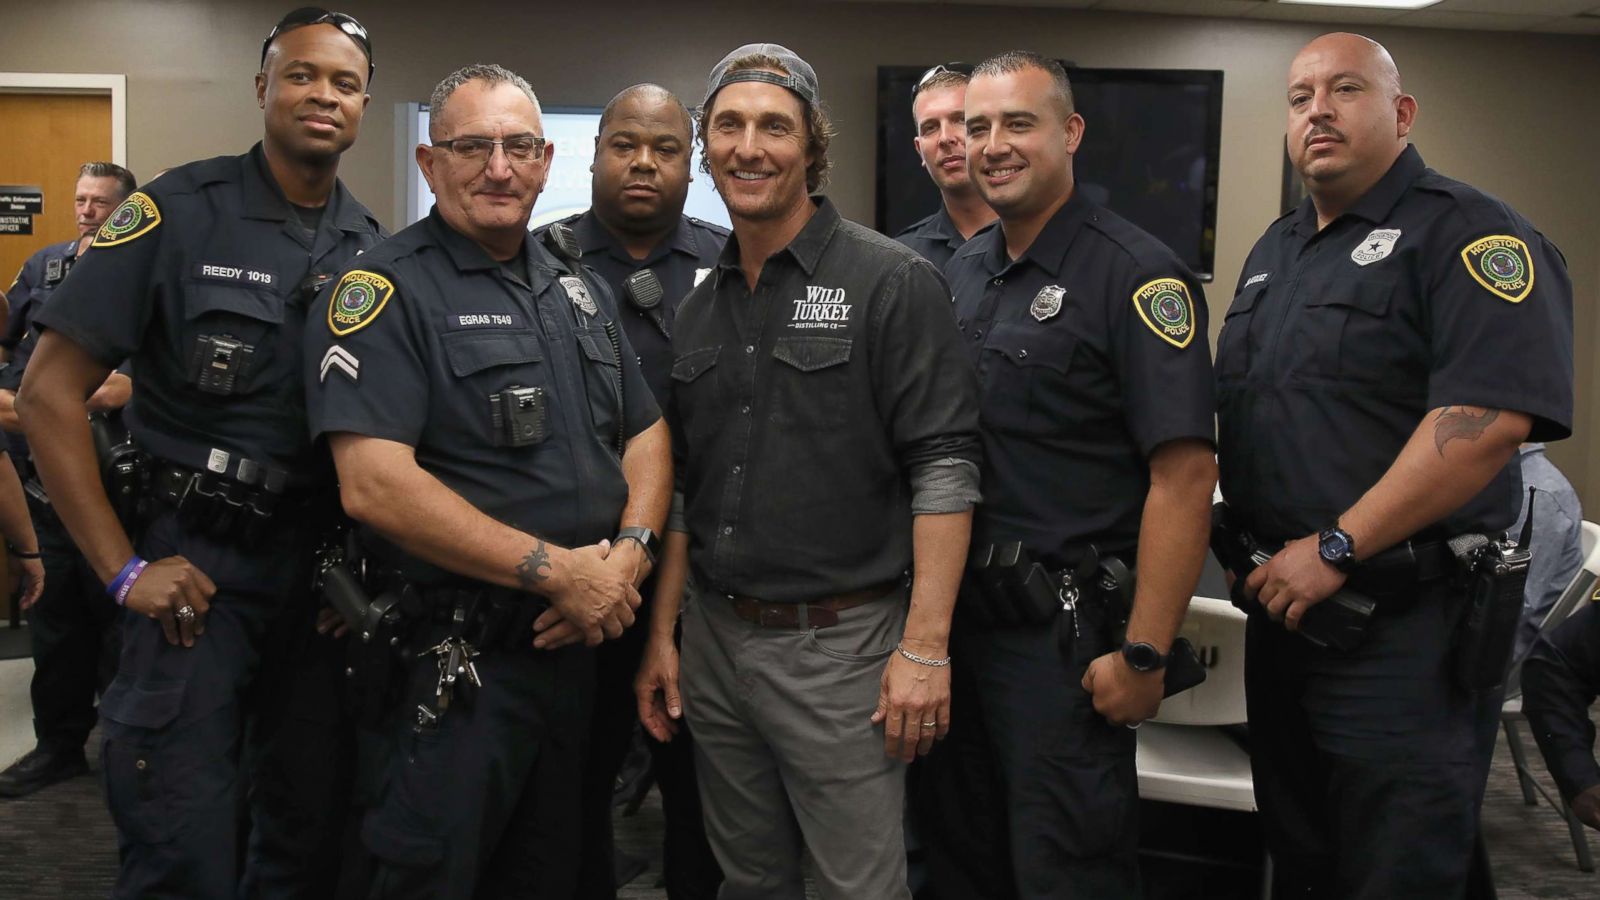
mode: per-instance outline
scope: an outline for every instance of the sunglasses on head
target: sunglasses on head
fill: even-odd
[[[370,38],[366,28],[350,15],[338,12],[332,12],[319,7],[303,7],[286,14],[271,31],[262,44],[261,65],[264,71],[266,57],[273,41],[282,34],[296,28],[320,24],[331,24],[343,32],[359,45],[369,61],[368,83],[370,84],[375,68],[372,58],[372,48]]]
[[[928,69],[923,73],[914,86],[912,92],[913,97],[931,81],[943,74],[957,74],[970,77],[974,67],[969,64],[958,62],[950,62],[936,65]]]

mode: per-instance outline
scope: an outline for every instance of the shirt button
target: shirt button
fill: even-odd
[[[1019,358],[1027,358],[1029,352],[1025,349],[1020,349],[1018,352]]]
[[[750,408],[747,404],[741,407],[741,413],[747,415],[750,413]]]
[[[723,535],[727,536],[733,533],[733,526],[725,526],[722,530]]]
[[[756,349],[754,345],[747,345],[744,351],[748,354],[753,354]]]
[[[739,465],[734,465],[732,468],[732,473],[736,475],[740,474],[743,468]]]
[[[974,332],[973,337],[974,340],[978,340],[982,338],[984,333],[980,328]]]
[[[1005,282],[1004,278],[997,277],[993,280],[992,284],[999,286],[1004,284]]]

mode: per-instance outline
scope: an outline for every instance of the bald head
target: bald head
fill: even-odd
[[[1290,68],[1290,82],[1294,81],[1296,69],[1309,57],[1338,60],[1340,67],[1363,73],[1375,84],[1381,85],[1389,98],[1397,98],[1403,93],[1399,71],[1389,51],[1381,44],[1367,37],[1352,33],[1336,32],[1323,35],[1311,41],[1300,50]]]
[[[686,136],[692,132],[692,121],[689,111],[677,96],[662,86],[651,83],[640,83],[624,89],[612,98],[604,108],[599,124],[599,132],[603,135],[609,122],[619,109],[635,110],[640,109],[670,108],[681,118]]]
[[[1350,33],[1331,33],[1311,41],[1295,57],[1288,70],[1286,150],[1303,179],[1320,215],[1329,220],[1365,194],[1389,169],[1404,150],[1418,109],[1415,99],[1403,93],[1397,67],[1387,50],[1375,41]]]

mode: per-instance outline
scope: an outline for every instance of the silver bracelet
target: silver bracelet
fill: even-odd
[[[902,646],[897,646],[897,650],[900,655],[912,662],[922,665],[932,667],[948,667],[952,659],[948,656],[939,659],[935,659],[921,656],[910,652]]]

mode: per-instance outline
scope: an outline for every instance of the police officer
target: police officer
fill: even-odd
[[[1498,533],[1516,520],[1522,489],[1516,450],[1522,440],[1556,440],[1570,434],[1573,396],[1571,288],[1561,255],[1533,226],[1502,202],[1430,170],[1406,139],[1417,117],[1417,100],[1403,92],[1393,59],[1379,44],[1358,35],[1329,33],[1305,45],[1289,67],[1287,148],[1310,196],[1269,228],[1248,256],[1218,342],[1219,448],[1223,494],[1243,526],[1276,554],[1245,582],[1272,618],[1252,618],[1247,635],[1246,679],[1255,788],[1283,888],[1336,897],[1460,896],[1465,889],[1500,701],[1498,691],[1472,691],[1452,677],[1457,629],[1465,608],[1445,540],[1464,533]],[[1345,585],[1378,603],[1362,643],[1350,650],[1316,647],[1295,633],[1307,611]]]
[[[1139,897],[1134,726],[1156,713],[1163,696],[1163,668],[1202,566],[1214,476],[1212,389],[1203,293],[1192,274],[1157,240],[1075,190],[1072,160],[1085,131],[1061,64],[1030,52],[1012,51],[977,65],[966,91],[968,169],[980,195],[1000,215],[1000,225],[967,243],[947,265],[959,323],[983,385],[984,500],[975,519],[972,557],[951,649],[973,681],[973,700],[939,753],[974,754],[973,745],[989,747],[1001,787],[1000,841],[950,846],[947,818],[922,819],[932,878],[940,896]]]
[[[974,186],[967,165],[964,103],[972,66],[962,63],[945,63],[926,70],[912,90],[912,113],[917,132],[914,144],[924,169],[940,192],[940,209],[894,235],[898,240],[942,269],[965,241],[996,220],[996,213],[984,202]]]
[[[587,212],[564,220],[584,250],[584,261],[604,279],[618,303],[619,320],[657,403],[665,404],[670,386],[672,320],[680,300],[712,269],[729,232],[724,228],[682,215],[689,184],[693,125],[680,99],[656,84],[638,84],[615,95],[602,113],[592,161],[592,206]],[[632,686],[650,629],[640,626],[597,648],[595,709],[584,773],[584,842],[580,897],[614,898],[617,881],[611,810],[614,785],[639,720]],[[691,747],[686,732],[679,741],[648,741],[654,777],[661,790],[665,820],[663,855],[667,895],[675,900],[712,899],[722,877],[704,836]],[[643,609],[648,609],[655,579],[642,588]],[[673,639],[671,622],[665,622],[667,640]]]
[[[380,240],[380,226],[336,178],[339,159],[357,138],[373,65],[366,31],[348,16],[307,7],[287,15],[264,41],[255,96],[266,120],[264,140],[244,155],[196,162],[174,169],[117,208],[98,231],[92,248],[33,321],[44,330],[16,401],[42,476],[65,525],[115,602],[127,608],[119,673],[101,701],[102,765],[122,859],[116,897],[326,894],[337,875],[344,774],[338,771],[336,656],[314,633],[309,566],[319,525],[326,524],[329,472],[308,441],[299,361],[304,318],[314,296],[346,260]],[[142,387],[125,412],[131,436],[149,457],[147,507],[136,526],[137,553],[104,491],[82,405],[112,366],[129,357]],[[254,811],[246,854],[236,848],[242,780]],[[237,761],[243,735],[252,769],[241,775]]]
[[[0,796],[19,798],[58,781],[88,772],[83,746],[95,722],[94,695],[108,685],[115,668],[115,605],[104,598],[103,587],[61,526],[35,474],[14,408],[15,394],[38,337],[31,320],[72,268],[110,212],[138,186],[129,170],[110,162],[90,162],[81,167],[75,188],[74,211],[79,234],[74,240],[46,247],[28,259],[8,294],[9,316],[0,344],[10,356],[0,375],[0,421],[20,477],[31,483],[29,505],[50,589],[27,609],[34,669],[30,686],[37,747],[0,774]],[[114,371],[86,402],[89,413],[113,414],[125,404],[131,392],[131,379]]]
[[[431,95],[430,144],[417,147],[417,162],[438,200],[430,215],[347,267],[306,341],[312,430],[330,438],[346,510],[357,520],[372,589],[402,592],[415,624],[400,698],[388,719],[389,756],[371,761],[386,781],[381,798],[363,819],[362,840],[377,861],[372,897],[570,897],[576,891],[578,790],[594,675],[592,652],[572,643],[616,639],[634,620],[638,585],[653,565],[671,493],[670,441],[603,283],[579,266],[577,245],[562,227],[543,243],[526,231],[534,203],[545,183],[554,149],[543,137],[539,105],[526,80],[499,66],[473,65],[449,75]]]

